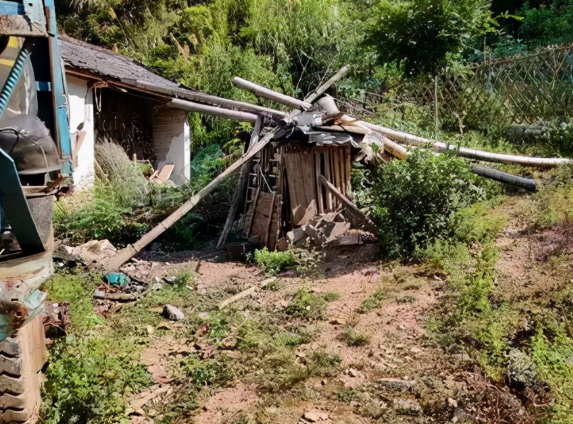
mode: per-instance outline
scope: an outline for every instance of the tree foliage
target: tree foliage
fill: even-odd
[[[403,66],[404,73],[409,76],[433,73],[459,57],[472,40],[493,29],[493,22],[489,8],[489,2],[469,0],[414,0],[398,1],[382,0],[376,5],[374,17],[367,30],[366,44],[375,49],[379,63],[382,64],[394,61]]]

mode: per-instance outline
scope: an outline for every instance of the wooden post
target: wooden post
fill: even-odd
[[[239,179],[237,184],[237,188],[234,194],[230,209],[221,235],[218,241],[216,248],[221,249],[226,242],[229,233],[236,216],[238,207],[242,196],[244,193],[248,184],[250,165],[249,163],[245,163],[241,168]],[[251,137],[247,151],[258,143],[263,123],[263,117],[258,118],[252,132]]]
[[[321,183],[336,197],[339,199],[345,208],[352,216],[352,224],[356,226],[362,226],[365,230],[376,234],[378,230],[375,224],[358,209],[354,203],[353,203],[345,196],[331,183],[322,175],[320,178]]]

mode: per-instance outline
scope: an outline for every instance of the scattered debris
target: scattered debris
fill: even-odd
[[[163,309],[162,315],[170,320],[175,321],[181,321],[185,319],[185,316],[183,312],[179,309],[172,305],[166,304]]]
[[[394,378],[383,378],[377,381],[380,388],[388,391],[401,392],[411,391],[416,385],[416,381],[412,380],[406,380]]]
[[[54,260],[63,261],[65,265],[72,267],[78,264],[83,264],[88,266],[102,263],[104,260],[113,256],[117,253],[117,249],[107,240],[93,240],[76,247],[72,247],[61,244],[55,248],[53,256]]]
[[[403,415],[418,416],[422,414],[423,410],[419,403],[413,400],[409,399],[393,399],[393,407],[397,414]]]
[[[220,303],[218,307],[219,309],[223,309],[229,305],[237,301],[252,295],[260,288],[263,288],[277,280],[273,277],[265,280],[261,282],[260,286],[253,286],[243,291]]]

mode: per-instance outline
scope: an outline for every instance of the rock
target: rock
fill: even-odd
[[[206,321],[210,319],[210,314],[206,312],[199,312],[197,315],[198,318],[203,321]]]
[[[179,321],[184,320],[185,316],[181,310],[172,305],[169,305],[169,304],[164,306],[162,314],[167,318],[173,321]]]
[[[458,402],[456,400],[452,398],[448,398],[447,401],[447,406],[450,408],[454,409],[458,408]]]
[[[320,419],[319,414],[315,412],[305,412],[303,415],[303,419],[304,419],[309,422],[318,422]]]
[[[172,276],[165,276],[163,279],[165,282],[171,285],[175,284],[176,276],[170,275]]]
[[[324,412],[308,411],[303,414],[303,419],[307,421],[308,422],[316,422],[326,420],[330,419],[329,418],[329,414]]]
[[[330,321],[330,323],[334,325],[345,325],[346,323],[347,322],[343,319],[341,318],[337,318]]]
[[[393,399],[393,407],[396,413],[402,415],[418,416],[422,414],[423,410],[419,403],[413,400],[409,399]]]
[[[352,368],[351,367],[348,371],[348,375],[352,377],[358,377],[359,374],[358,371]]]
[[[416,386],[417,382],[414,380],[405,380],[394,378],[384,378],[377,381],[381,389],[387,390],[393,392],[404,392],[412,390]]]
[[[415,355],[419,354],[420,352],[421,354],[421,349],[416,347],[412,347],[410,350],[411,353]]]

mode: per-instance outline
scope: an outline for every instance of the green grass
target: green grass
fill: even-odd
[[[337,299],[341,296],[336,293],[312,293],[306,289],[300,289],[293,297],[291,302],[286,309],[286,313],[294,317],[315,320],[315,319],[322,320],[326,318],[324,314],[328,303]]]
[[[366,346],[370,341],[370,337],[359,332],[355,329],[351,327],[347,327],[344,332],[340,335],[340,339],[345,342],[348,346],[353,347]]]
[[[387,293],[385,289],[379,288],[371,295],[362,301],[360,306],[357,308],[357,312],[361,314],[367,313],[382,306],[382,302],[387,298]]]

